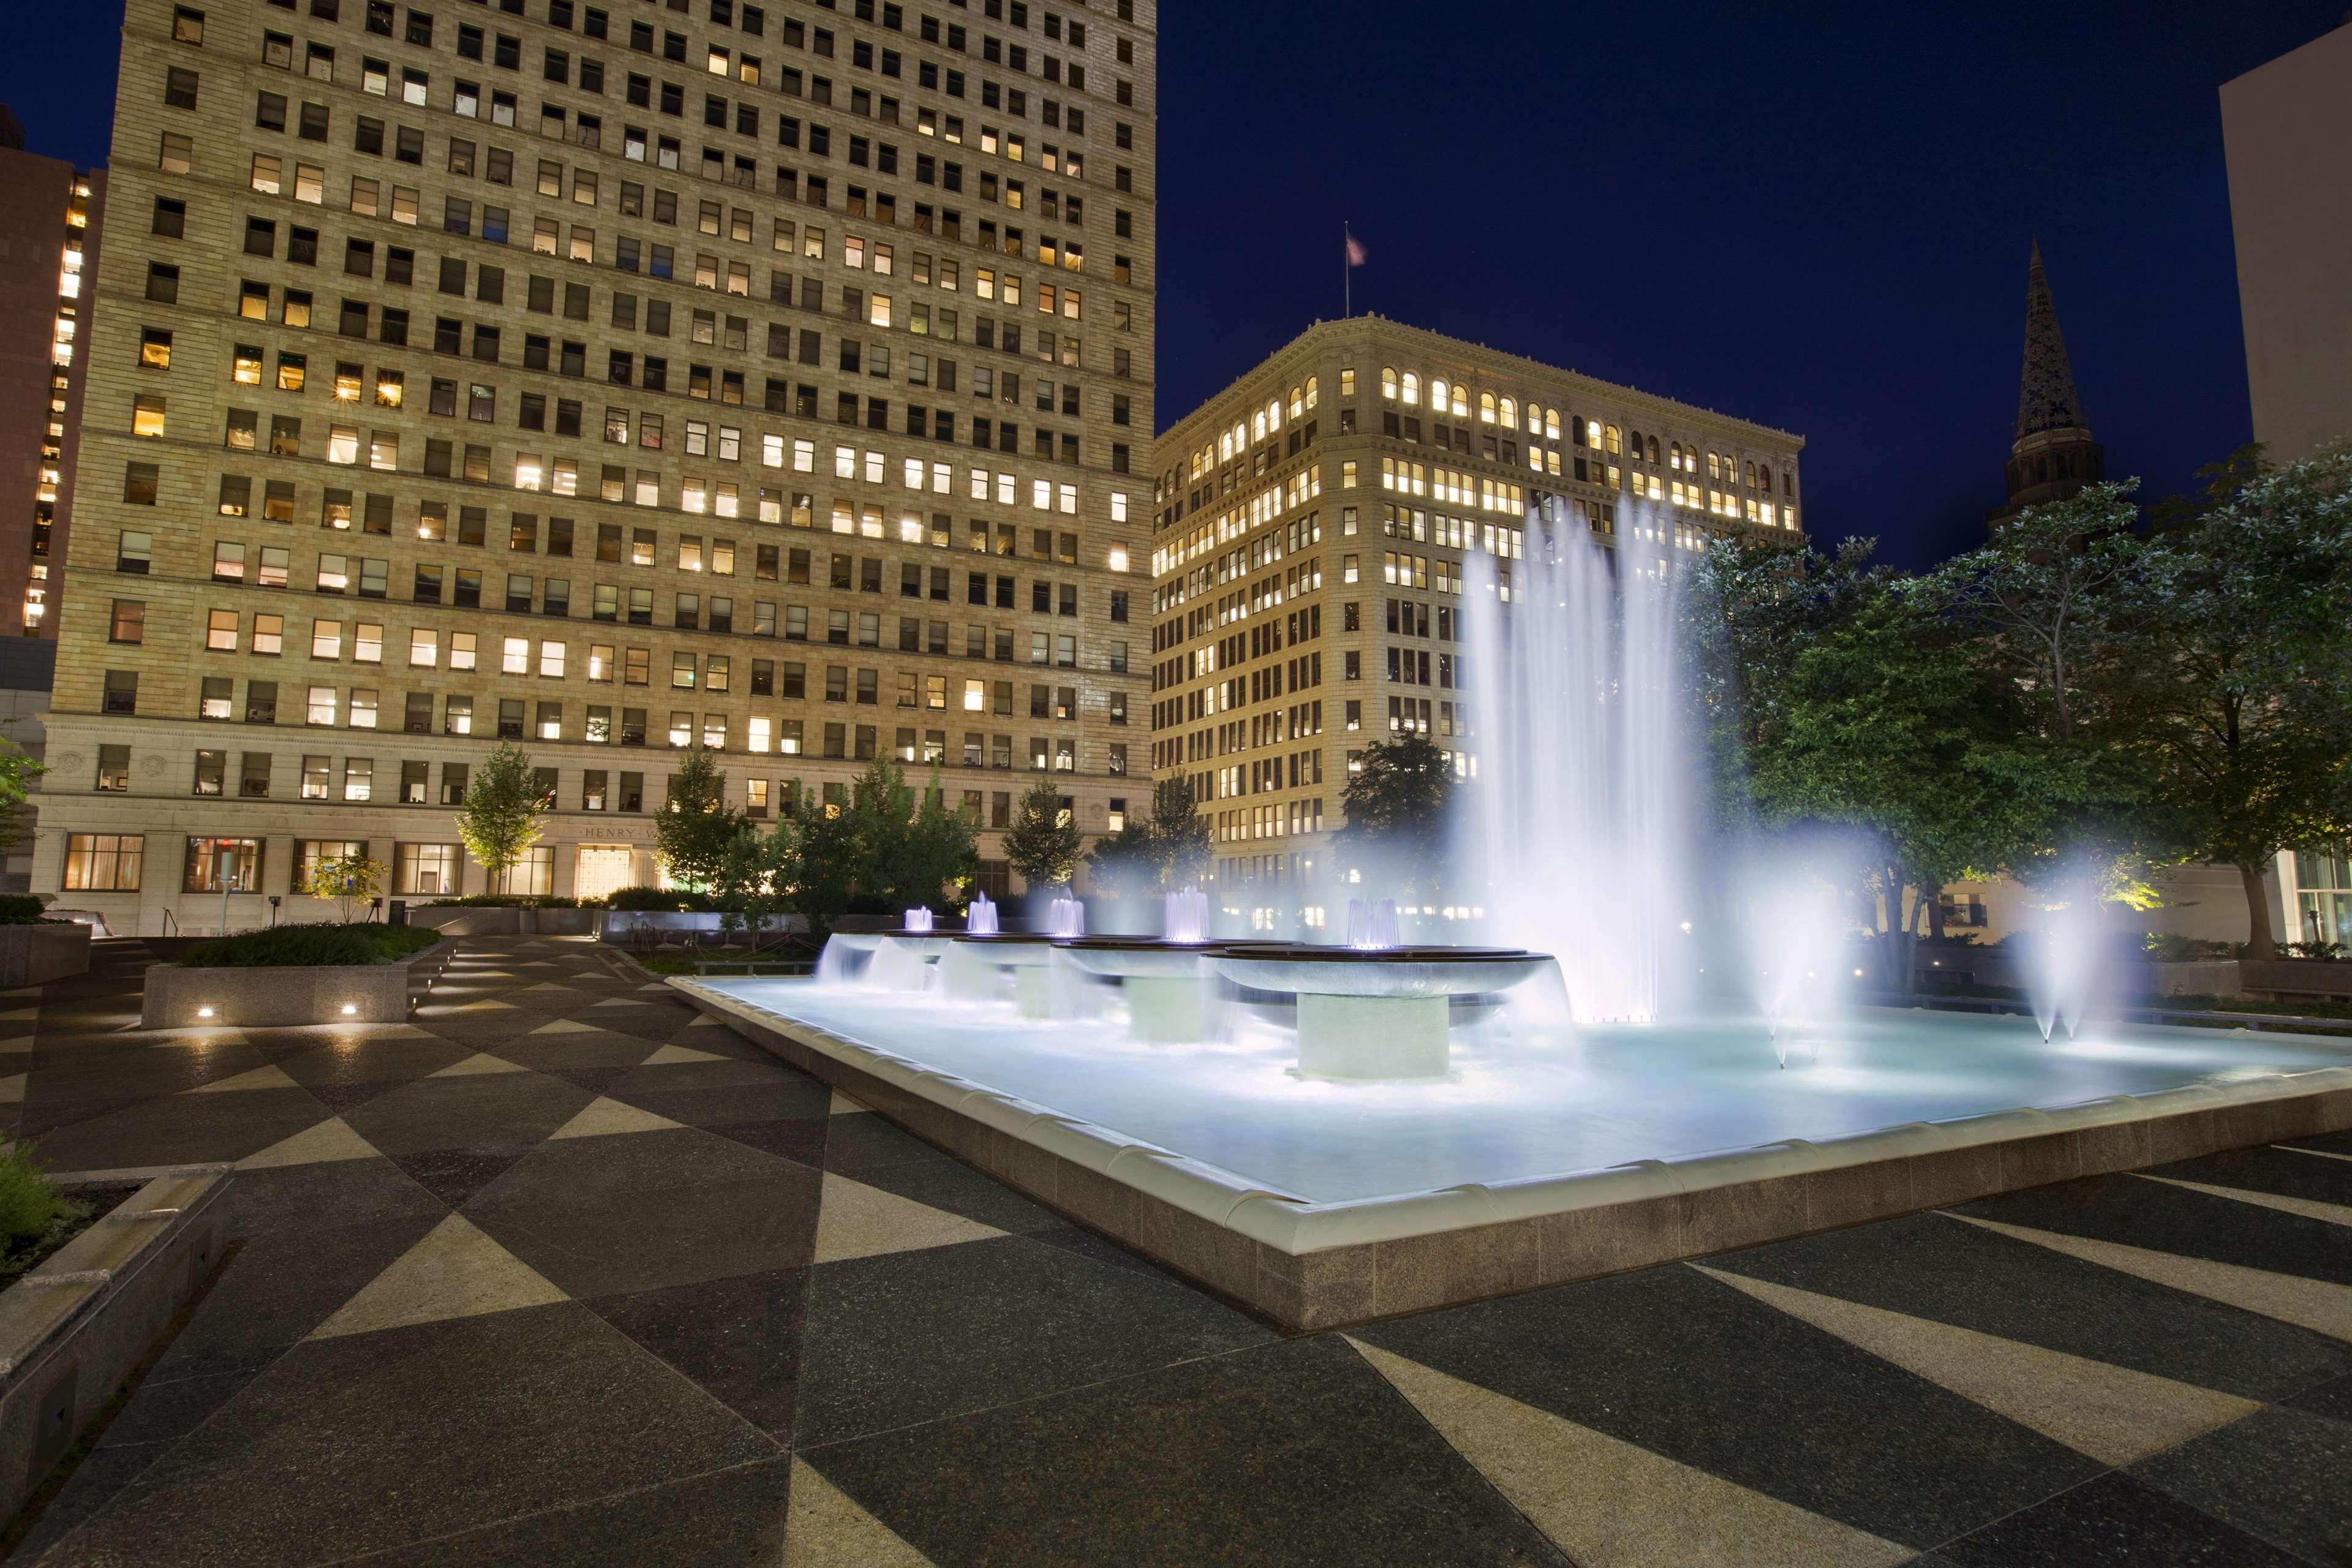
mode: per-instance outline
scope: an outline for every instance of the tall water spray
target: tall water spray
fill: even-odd
[[[1170,943],[1196,944],[1206,942],[1210,934],[1209,904],[1206,893],[1197,887],[1189,886],[1180,890],[1169,892],[1164,896],[1163,937]]]
[[[2095,878],[2085,870],[2074,869],[2053,889],[2026,948],[2028,961],[2027,989],[2042,1037],[2049,1041],[2059,1029],[2071,1038],[2076,1035],[2087,1010],[2103,986],[2106,955],[2101,931],[2100,890]]]
[[[1397,902],[1392,899],[1375,900],[1360,898],[1350,900],[1348,910],[1347,947],[1359,950],[1382,950],[1397,947],[1402,941]]]
[[[1697,786],[1683,733],[1677,637],[1678,610],[1675,567],[1627,510],[1616,552],[1601,547],[1581,521],[1530,512],[1522,559],[1507,563],[1509,600],[1502,601],[1499,563],[1484,552],[1468,557],[1465,599],[1470,700],[1480,775],[1457,792],[1457,862],[1469,872],[1493,939],[1555,953],[1561,966],[1577,1021],[1651,1020],[1677,990],[1685,963],[1680,907]]]
[[[968,907],[966,918],[966,932],[972,935],[997,935],[1000,931],[997,908],[984,892],[975,891]]]

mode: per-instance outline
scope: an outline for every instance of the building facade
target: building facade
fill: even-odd
[[[14,117],[0,109],[0,577],[12,601],[8,633],[54,640],[57,631],[73,496],[72,454],[84,388],[82,341],[92,315],[104,175],[24,151]]]
[[[1988,531],[1995,531],[2028,508],[2073,497],[2086,485],[2104,479],[2104,455],[2084,416],[2037,240],[2032,247],[2019,411],[2006,471],[2006,504],[1987,516]]]
[[[1302,906],[1316,921],[1318,862],[1340,821],[1339,793],[1365,747],[1389,738],[1418,734],[1454,755],[1457,774],[1475,769],[1461,662],[1464,563],[1473,552],[1519,558],[1531,509],[1613,543],[1641,529],[1678,549],[1696,550],[1711,533],[1801,531],[1801,437],[1372,316],[1316,324],[1176,425],[1160,441],[1153,503],[1150,687],[1153,769],[1160,778],[1184,778],[1212,826],[1222,902],[1269,926]]]
[[[311,858],[361,847],[391,868],[395,898],[484,889],[453,826],[470,770],[499,738],[527,748],[553,806],[541,847],[505,890],[587,895],[653,879],[651,819],[682,747],[716,749],[734,803],[770,816],[800,786],[835,800],[869,760],[898,756],[994,828],[1043,769],[1088,833],[1108,830],[1142,780],[1145,500],[1152,417],[1153,6],[1138,1],[897,0],[506,0],[420,8],[375,0],[131,0],[125,30],[82,468],[33,880],[125,931],[260,924]]]
[[[2345,258],[2352,253],[2352,22],[2221,86],[2220,92],[2254,434],[2273,463],[2300,461],[2328,442],[2352,437],[2352,278]]]

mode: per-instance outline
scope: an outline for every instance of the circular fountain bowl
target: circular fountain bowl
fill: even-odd
[[[881,940],[896,943],[929,958],[938,957],[947,952],[951,945],[961,939],[958,933],[933,931],[889,931],[878,933]]]
[[[1076,964],[1091,973],[1104,977],[1188,979],[1200,975],[1202,961],[1217,954],[1217,943],[1171,943],[1156,939],[1097,937],[1064,940],[1056,944]]]
[[[1042,932],[1013,932],[994,935],[956,935],[950,939],[954,944],[971,950],[984,960],[1005,967],[1041,967],[1048,964],[1057,940]]]
[[[1525,981],[1552,962],[1550,955],[1520,950],[1438,947],[1362,950],[1337,947],[1276,946],[1221,951],[1212,956],[1219,974],[1252,990],[1319,995],[1396,998],[1430,998],[1502,992]]]
[[[877,950],[886,933],[878,931],[865,931],[854,932],[835,931],[828,938],[829,943],[837,944],[845,952],[873,952]]]

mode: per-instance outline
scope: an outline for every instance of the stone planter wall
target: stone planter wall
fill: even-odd
[[[639,939],[634,933],[646,930],[674,942],[681,935],[690,934],[715,942],[722,932],[722,916],[714,912],[651,911],[596,911],[602,914],[600,936],[604,942],[628,944]],[[771,936],[806,931],[806,918],[795,914],[770,917],[761,929]],[[887,929],[898,929],[894,923]]]
[[[225,1246],[229,1165],[211,1165],[178,1171],[151,1180],[26,1277],[0,1293],[0,1518],[13,1516],[100,1410],[212,1271]],[[75,1177],[58,1178],[70,1190]]]
[[[185,969],[176,964],[154,964],[146,971],[142,1014],[142,1028],[225,1026],[260,1026],[342,1023],[395,1023],[406,1021],[413,1005],[439,976],[456,948],[446,940],[399,964]]]
[[[2313,998],[2341,1001],[2352,999],[2352,962],[2284,959],[2268,961],[2246,961],[2238,964],[2245,991],[2279,999]]]
[[[87,973],[89,961],[90,927],[79,923],[40,923],[0,926],[0,989],[8,989]]]
[[[605,911],[600,909],[564,908],[528,909],[516,906],[411,906],[407,918],[411,925],[438,930],[448,935],[503,936],[531,935],[594,935]]]

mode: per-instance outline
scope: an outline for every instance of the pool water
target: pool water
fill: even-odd
[[[706,985],[858,1042],[1318,1203],[1393,1195],[1475,1182],[1492,1184],[1798,1139],[1818,1140],[1885,1127],[2352,1064],[2352,1040],[2094,1022],[2078,1040],[2045,1043],[2026,1017],[1863,1008],[1837,1027],[1790,1040],[1784,1069],[1761,1022],[1750,1017],[1563,1030],[1496,1021],[1454,1030],[1453,1071],[1444,1080],[1346,1084],[1294,1076],[1295,1040],[1287,1030],[1249,1018],[1226,1041],[1176,1047],[1131,1043],[1115,993],[1101,1017],[1068,1024],[1015,1018],[1008,1005],[957,1004],[798,980],[712,978]]]

